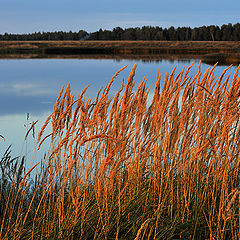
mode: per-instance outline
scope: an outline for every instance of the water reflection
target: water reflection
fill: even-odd
[[[174,61],[189,63],[194,59],[199,61],[200,59],[204,63],[213,66],[217,61],[219,65],[226,66],[233,65],[238,66],[240,63],[240,59],[238,54],[232,53],[224,53],[216,52],[218,53],[199,54],[201,53],[195,54],[190,54],[185,52],[184,54],[175,54],[177,53],[171,54],[130,54],[41,54],[32,54],[28,53],[22,54],[14,54],[0,55],[0,59],[59,59],[75,59],[88,60],[88,59],[107,60],[122,61],[129,60],[147,62],[154,62],[159,63],[159,62],[167,60],[171,62]]]
[[[1,157],[9,145],[12,145],[12,156],[14,157],[20,155],[27,156],[28,160],[31,160],[33,155],[36,142],[36,133],[34,137],[31,131],[29,135],[25,138],[29,128],[31,127],[32,122],[39,120],[35,127],[35,133],[39,132],[41,126],[44,122],[44,120],[50,112],[46,112],[42,115],[30,115],[30,118],[27,120],[26,114],[18,114],[14,113],[0,116],[0,134],[4,136],[6,140],[4,142],[1,138],[0,143],[0,157]],[[43,157],[43,152],[41,154]]]
[[[140,60],[100,59],[13,59],[9,60],[0,60],[0,134],[6,138],[6,142],[3,143],[1,138],[0,153],[1,155],[8,145],[13,144],[15,150],[22,154],[27,154],[30,148],[30,143],[24,142],[24,137],[26,133],[26,113],[30,113],[32,121],[40,120],[36,127],[40,127],[49,113],[53,109],[53,105],[62,86],[67,85],[70,81],[72,90],[76,94],[80,93],[88,84],[91,84],[86,93],[86,98],[95,98],[96,94],[99,89],[107,84],[116,71],[128,64],[128,68],[119,75],[113,84],[111,94],[114,95],[121,85],[122,79],[126,80],[134,63],[138,63],[135,77],[136,85],[142,80],[145,75],[148,78],[147,85],[151,87],[150,96],[152,95],[158,69],[162,76],[162,82],[166,72],[170,73],[176,64],[177,66],[176,73],[179,73],[183,67],[188,67],[193,60],[176,60],[172,59],[155,61]],[[198,63],[196,63],[188,75],[195,75],[197,71]],[[218,77],[225,67],[221,66],[216,68],[215,75]],[[205,71],[210,66],[202,63],[202,71]],[[235,72],[235,67],[232,67],[228,72]],[[34,140],[30,141],[32,146],[34,145]]]

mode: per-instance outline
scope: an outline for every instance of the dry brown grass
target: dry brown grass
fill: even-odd
[[[140,59],[144,61],[160,61],[164,59],[173,60],[179,59],[182,60],[200,59],[205,63],[214,65],[217,62],[222,65],[227,65],[231,64],[238,65],[240,62],[240,41],[161,41],[0,41],[0,58],[4,58],[8,59],[15,58],[55,58],[86,59],[90,58],[97,59],[101,58],[112,59]]]
[[[218,79],[214,75],[215,66],[202,74],[200,63],[198,73],[193,77],[188,76],[190,67],[176,75],[175,68],[170,75],[165,76],[163,88],[160,84],[160,75],[158,74],[153,98],[149,107],[147,103],[149,90],[146,86],[146,79],[139,83],[137,90],[133,92],[135,68],[134,66],[127,81],[115,95],[112,100],[109,96],[110,87],[115,78],[124,68],[118,71],[103,91],[99,92],[95,100],[84,98],[85,89],[76,99],[68,86],[61,91],[54,107],[54,112],[50,115],[39,134],[38,142],[40,147],[46,143],[45,139],[51,137],[49,152],[41,166],[42,170],[32,194],[26,211],[20,210],[16,218],[11,221],[6,217],[2,219],[1,239],[23,239],[56,239],[177,239],[240,239],[239,211],[240,201],[239,189],[240,131],[239,113],[240,78],[237,70],[230,82],[230,76],[225,76],[226,70]],[[44,136],[44,130],[51,122],[52,134]],[[21,200],[27,191],[27,180],[24,186]]]
[[[35,48],[43,46],[44,47],[48,46],[49,47],[94,47],[92,48],[100,47],[104,48],[106,47],[123,48],[121,47],[128,48],[165,48],[170,49],[168,48],[177,49],[203,49],[230,50],[234,50],[239,49],[240,41],[127,41],[121,40],[123,41],[0,41],[0,47],[3,48],[9,47],[12,48],[17,48],[21,47],[26,48]]]

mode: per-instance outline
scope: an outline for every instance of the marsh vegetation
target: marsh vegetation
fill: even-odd
[[[202,74],[200,63],[196,76],[189,76],[190,67],[176,74],[174,68],[171,74],[164,76],[164,86],[160,84],[161,75],[157,75],[153,99],[148,98],[149,90],[146,79],[142,80],[134,91],[134,76],[136,66],[132,67],[129,77],[111,99],[110,95],[111,87],[116,77],[125,67],[118,71],[104,89],[99,91],[94,99],[84,98],[87,87],[77,96],[73,94],[69,85],[61,90],[51,113],[39,132],[37,149],[44,147],[49,148],[43,159],[38,159],[24,170],[24,160],[12,159],[8,149],[0,162],[2,170],[0,192],[0,239],[240,239],[240,219],[240,191],[239,186],[240,168],[239,164],[240,152],[240,124],[239,120],[240,108],[240,78],[237,69],[234,75],[226,75],[226,69],[219,77],[214,74],[215,66]],[[33,178],[29,177],[37,167],[41,171]],[[47,125],[51,125],[51,133],[46,132]]]

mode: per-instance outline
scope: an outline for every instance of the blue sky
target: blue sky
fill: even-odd
[[[26,33],[42,31],[56,31],[60,30],[67,31],[71,30],[76,31],[83,29],[89,32],[97,31],[99,28],[106,29],[111,29],[118,26],[124,28],[142,26],[146,25],[166,27],[190,26],[190,27],[206,25],[217,25],[221,26],[223,24],[240,22],[240,0],[203,0],[199,1],[191,0],[168,0],[164,1],[158,0],[123,0],[119,1],[113,0],[45,0],[38,1],[34,0],[0,0],[0,33]]]

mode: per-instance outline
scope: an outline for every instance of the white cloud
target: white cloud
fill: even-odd
[[[138,25],[153,25],[158,24],[160,23],[156,21],[144,20],[127,20],[125,21],[115,21],[111,24],[118,26],[119,25],[129,25],[133,26]]]
[[[48,88],[47,87],[40,84],[30,83],[13,83],[9,84],[5,83],[1,83],[0,86],[0,92],[5,93],[10,93],[19,96],[36,96],[51,95],[55,95],[57,94],[57,90]]]
[[[19,84],[21,83],[13,83],[11,87],[15,90],[19,91],[30,90],[34,88],[38,87],[38,85],[30,83],[24,84],[26,83]]]

